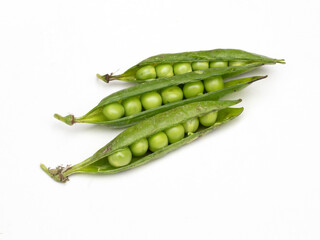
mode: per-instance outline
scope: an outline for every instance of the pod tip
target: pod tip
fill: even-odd
[[[258,76],[254,77],[254,79],[251,83],[255,82],[256,81],[264,79],[268,77],[268,75],[263,75],[265,76]]]
[[[54,114],[54,118],[55,118],[69,125],[73,125],[75,123],[75,119],[74,115],[68,115],[64,117],[58,114]]]
[[[281,59],[277,60],[277,63],[284,64],[286,64],[285,59]]]
[[[235,100],[231,100],[231,102],[233,102],[235,104],[241,103],[242,101],[242,99],[239,99]]]

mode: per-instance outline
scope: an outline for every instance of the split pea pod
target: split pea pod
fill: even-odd
[[[72,115],[63,117],[55,113],[56,118],[70,125],[77,123],[84,123],[103,124],[112,127],[123,127],[132,125],[146,118],[154,115],[185,104],[199,101],[216,100],[227,94],[241,90],[253,82],[266,77],[263,76],[244,78],[224,82],[227,78],[253,69],[262,65],[259,63],[255,63],[244,66],[225,68],[209,69],[201,71],[197,71],[189,73],[147,82],[116,92],[103,99],[99,104],[83,116],[77,118]]]
[[[270,64],[274,64],[278,63],[285,64],[284,59],[275,59],[237,49],[213,49],[215,50],[201,51],[187,52],[168,54],[162,54],[150,57],[144,60],[130,68],[123,73],[119,75],[108,74],[104,75],[97,74],[97,77],[106,82],[114,80],[119,80],[131,82],[142,82],[159,78],[169,77],[199,70],[204,70],[209,68],[213,68],[233,66],[240,66],[253,63]]]
[[[48,169],[45,165],[41,164],[41,168],[51,177],[58,182],[66,182],[69,176],[76,173],[101,174],[111,174],[138,167],[164,155],[182,146],[195,140],[201,136],[208,133],[218,127],[241,114],[244,108],[229,108],[242,100],[234,100],[232,101],[206,101],[190,103],[170,110],[146,119],[137,124],[126,129],[110,142],[99,150],[89,158],[73,166],[59,167],[55,169]],[[211,123],[199,124],[192,132],[186,131],[185,123],[193,119],[197,119],[212,114],[217,115]]]

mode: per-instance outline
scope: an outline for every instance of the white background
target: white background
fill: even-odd
[[[320,9],[316,1],[280,1],[228,0],[220,1],[124,0],[92,1],[0,1],[0,110],[0,239],[137,239],[141,240],[152,239],[260,239],[303,240],[320,239],[320,219],[319,96],[319,50],[320,35],[318,26]],[[62,164],[75,164],[85,159],[116,136],[121,131],[88,125],[67,126],[53,118],[53,113],[82,115],[92,108],[105,96],[130,85],[119,81],[106,85],[95,78],[96,73],[122,72],[146,57],[161,53],[214,49],[215,48],[236,48],[276,58],[285,58],[287,64],[262,67],[248,75],[269,75],[269,77],[228,98],[243,98],[244,113],[236,120],[201,139],[145,166],[117,175],[104,176],[74,175],[67,184],[56,183],[40,170],[40,162],[52,167]]]

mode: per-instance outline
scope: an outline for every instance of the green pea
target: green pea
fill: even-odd
[[[178,75],[188,73],[188,72],[192,72],[192,68],[190,63],[176,63],[176,65],[175,63],[173,67],[174,69],[174,74]]]
[[[163,132],[159,132],[149,137],[148,141],[149,143],[149,147],[150,151],[154,152],[163,148],[168,145],[168,139],[167,135]]]
[[[133,155],[134,156],[139,157],[144,155],[148,150],[148,140],[145,138],[143,138],[139,140],[134,143],[130,146],[130,149]]]
[[[186,83],[183,87],[183,91],[185,98],[190,98],[203,94],[204,90],[204,86],[202,82],[203,81],[198,81],[194,82]]]
[[[204,70],[209,68],[209,62],[194,62],[193,61],[192,66],[193,71],[200,70]]]
[[[177,86],[171,86],[161,91],[161,95],[163,103],[165,104],[182,100],[183,98],[183,93],[182,89]]]
[[[169,142],[170,143],[174,143],[179,141],[184,138],[185,130],[183,126],[184,125],[179,124],[177,125],[172,127],[165,130],[165,132],[168,138]]]
[[[132,154],[129,148],[127,147],[116,152],[111,155],[108,156],[108,158],[109,164],[113,166],[114,167],[121,167],[127,165],[131,162],[132,158]]]
[[[104,107],[102,111],[105,116],[107,119],[108,120],[113,120],[121,118],[124,114],[125,111],[123,106],[119,103],[115,102],[110,104],[109,104]]]
[[[147,65],[142,67],[138,70],[137,70],[136,74],[136,78],[139,80],[143,80],[152,79],[156,78],[157,75],[156,74],[155,68],[153,66]]]
[[[142,111],[142,106],[140,101],[138,97],[132,97],[125,99],[122,103],[122,104],[125,110],[125,115],[128,116],[136,114]]]
[[[248,63],[246,62],[248,61],[239,60],[241,61],[231,61],[229,62],[229,66],[242,66]]]
[[[165,77],[170,77],[174,75],[173,71],[173,67],[169,64],[161,64],[157,66],[156,67],[156,73],[158,78]]]
[[[197,131],[197,130],[199,126],[199,120],[196,116],[196,118],[189,119],[189,120],[183,123],[183,127],[184,127],[186,133],[189,135]]]
[[[199,120],[202,125],[206,127],[212,126],[216,121],[218,115],[218,111],[213,111],[215,112],[211,112],[200,117]]]
[[[215,62],[210,62],[210,68],[225,67],[229,66],[228,65],[228,62],[226,61],[219,61]]]
[[[141,97],[141,101],[142,105],[146,110],[161,106],[162,102],[162,99],[159,93],[157,92],[147,92],[149,93],[144,93]]]
[[[215,77],[214,77],[204,80],[204,85],[205,89],[207,92],[211,92],[219,90],[224,88],[224,82],[221,76],[217,76]]]

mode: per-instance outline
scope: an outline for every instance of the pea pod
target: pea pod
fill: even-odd
[[[149,92],[160,91],[171,86],[180,86],[187,83],[199,81],[205,79],[210,79],[214,77],[221,77],[224,79],[253,69],[262,65],[259,63],[256,63],[244,66],[216,69],[210,69],[202,71],[197,71],[182,75],[179,75],[172,77],[160,79],[150,82],[146,82],[114,93],[105,98],[95,107],[82,117],[77,118],[72,115],[70,115],[63,117],[55,113],[56,118],[70,125],[77,123],[86,123],[103,124],[112,127],[122,127],[129,126],[158,113],[163,112],[178,106],[197,101],[216,100],[225,95],[242,89],[251,83],[260,79],[265,77],[252,77],[234,80],[225,82],[225,88],[217,91],[209,92],[194,97],[165,104],[151,109],[145,110],[129,116],[124,116],[120,118],[112,120],[113,119],[108,119],[104,116],[103,109],[110,104],[117,103],[117,104],[122,103],[129,98],[139,96]]]
[[[242,100],[236,100],[232,101],[206,101],[187,104],[156,115],[150,118],[146,119],[135,125],[128,128],[86,160],[73,166],[62,167],[58,167],[55,169],[48,169],[45,165],[41,164],[41,168],[50,176],[55,180],[59,182],[66,182],[69,176],[76,173],[105,174],[115,173],[134,168],[149,162],[166,154],[171,151],[175,150],[181,146],[191,142],[241,114],[244,108],[228,108],[231,106],[240,102]],[[211,127],[200,127],[194,134],[186,134],[185,137],[178,141],[168,145],[154,152],[148,151],[145,155],[137,157],[133,157],[131,163],[119,167],[111,165],[109,157],[120,151],[127,150],[131,145],[144,138],[148,138],[158,133],[196,117],[200,117],[204,115],[219,110],[216,122]]]
[[[164,76],[172,76],[176,74],[181,74],[189,72],[193,70],[202,70],[211,67],[216,67],[239,66],[253,63],[272,64],[280,63],[285,64],[284,59],[274,59],[264,56],[236,49],[215,49],[213,50],[176,53],[172,54],[162,54],[150,57],[133,66],[120,75],[107,74],[102,76],[97,73],[97,77],[106,82],[114,80],[119,80],[131,82],[142,82],[158,78],[162,78]]]

